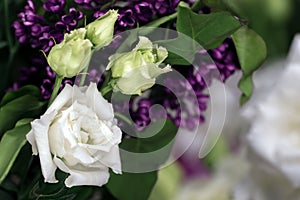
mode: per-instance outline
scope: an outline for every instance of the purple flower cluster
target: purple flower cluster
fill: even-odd
[[[209,95],[205,93],[206,88],[210,86],[213,78],[226,82],[227,78],[240,68],[235,50],[234,45],[231,39],[226,39],[220,47],[208,51],[208,52],[216,64],[201,64],[201,61],[196,59],[193,67],[190,67],[181,73],[185,76],[186,80],[175,80],[171,78],[167,78],[164,80],[165,84],[169,88],[166,88],[162,99],[142,99],[137,103],[137,107],[134,111],[131,107],[132,118],[135,123],[137,130],[141,130],[147,126],[151,121],[149,110],[155,103],[161,104],[165,108],[168,119],[172,120],[176,126],[180,126],[189,130],[194,130],[196,126],[203,123],[205,119],[203,113],[207,108],[207,103],[209,99]],[[190,109],[186,104],[197,105],[199,109]],[[178,99],[185,103],[181,106]],[[207,53],[201,51],[199,54]],[[175,92],[176,96],[172,93]],[[196,100],[194,97],[195,94]]]
[[[54,42],[50,38],[49,31],[50,33],[50,26],[46,23],[45,19],[37,14],[33,3],[31,0],[29,0],[27,4],[24,8],[23,12],[20,12],[18,15],[19,20],[14,22],[13,25],[14,30],[15,28],[15,34],[18,39],[19,43],[23,44],[27,42],[30,43],[31,47],[34,48],[41,48],[45,51],[47,51],[53,46]]]
[[[169,113],[177,113],[173,116],[168,114],[168,116],[176,125],[184,127],[190,130],[192,130],[199,124],[203,123],[205,119],[203,113],[207,108],[207,103],[209,99],[209,95],[205,93],[205,89],[210,86],[213,78],[215,78],[224,82],[228,79],[227,78],[240,68],[235,49],[234,45],[231,39],[227,38],[222,45],[215,49],[209,50],[208,53],[212,58],[215,64],[201,64],[201,61],[196,59],[193,67],[191,67],[184,72],[183,73],[188,81],[166,80],[169,83],[167,84],[172,86],[173,92],[175,89],[178,98],[182,99],[186,99],[191,105],[199,105],[199,110],[197,109],[191,110],[186,107],[180,110],[180,106],[175,99],[170,99],[165,100],[164,105],[173,111]],[[196,96],[196,103],[193,97],[192,99],[189,95],[194,93]],[[166,89],[167,94],[171,92],[170,90]],[[203,52],[199,52],[199,54],[203,54]],[[180,115],[184,117],[180,119]],[[196,112],[200,110],[200,113]]]
[[[49,12],[56,13],[62,12],[64,8],[66,3],[65,0],[46,0],[44,4],[43,5],[44,10]]]
[[[78,11],[74,8],[69,8],[68,14],[64,11],[66,4],[66,0],[48,0],[44,2],[43,7],[46,11],[52,13],[51,18],[47,19],[43,16],[37,14],[35,7],[32,0],[28,0],[27,4],[24,8],[22,12],[19,13],[18,18],[12,25],[15,30],[15,34],[20,44],[30,43],[31,48],[35,49],[42,50],[46,53],[48,53],[54,44],[62,41],[64,37],[64,33],[70,32],[72,30],[78,25],[78,21],[84,17],[82,12]],[[13,86],[16,88],[26,84],[32,84],[39,85],[43,96],[45,99],[49,98],[52,90],[55,78],[55,74],[51,70],[46,61],[44,56],[40,53],[39,55],[33,57],[31,63],[31,67],[22,67],[20,70],[20,80]],[[68,79],[66,83],[71,82]],[[39,74],[43,74],[42,78]],[[57,20],[53,20],[54,17]]]
[[[160,15],[170,14],[174,12],[179,2],[179,0],[154,0],[153,2],[153,6],[156,12]]]
[[[13,27],[15,30],[15,34],[21,44],[28,43],[35,49],[40,49],[47,53],[55,43],[60,43],[63,39],[64,32],[68,32],[73,29],[77,26],[79,20],[83,19],[83,12],[78,11],[74,8],[70,8],[68,13],[64,13],[64,8],[66,3],[65,0],[47,0],[43,5],[43,7],[46,11],[57,14],[59,19],[58,21],[53,21],[45,19],[44,17],[37,14],[33,2],[30,0],[28,0],[27,4],[22,12],[20,12],[18,16],[18,20],[13,23]]]
[[[225,82],[228,77],[233,74],[236,70],[240,69],[240,68],[235,48],[233,41],[229,38],[227,38],[218,48],[211,50],[208,51],[209,55],[211,56],[217,67],[220,73],[221,77],[220,77],[223,82]]]
[[[101,0],[74,0],[74,1],[78,6],[88,10],[96,10],[100,8],[101,6]]]
[[[113,9],[118,9],[119,11],[119,17],[117,23],[117,31],[122,31],[126,29],[135,27],[138,25],[143,25],[149,22],[154,19],[155,16],[159,16],[159,17],[167,15],[174,13],[179,2],[179,0],[156,0],[144,1],[134,0],[126,3],[128,4],[124,7],[121,7],[117,5],[114,5]],[[102,10],[101,10],[94,13],[94,17],[97,18],[106,13]]]

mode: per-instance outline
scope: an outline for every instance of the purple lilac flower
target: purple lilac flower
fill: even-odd
[[[37,15],[35,9],[33,2],[29,0],[24,8],[24,10],[18,14],[18,16],[19,20],[15,21],[12,26],[15,30],[15,34],[18,40],[21,44],[28,43],[30,43],[31,47],[34,48],[39,48],[44,45],[41,45],[40,38],[43,37],[43,33],[48,31],[51,29],[50,28],[46,23],[45,19],[41,16]]]
[[[68,32],[69,32],[74,29],[77,25],[79,20],[81,20],[83,17],[84,16],[82,12],[80,11],[78,11],[74,8],[70,8],[69,10],[69,14],[64,15],[62,16],[60,21],[58,21],[55,25],[56,28],[60,30],[64,29]]]
[[[132,9],[127,9],[125,10],[119,10],[118,24],[121,29],[124,28],[131,28],[135,26],[137,21],[136,20],[136,15],[135,17],[134,13]]]
[[[59,43],[63,40],[63,36],[65,32],[69,32],[77,26],[79,20],[83,19],[83,12],[78,11],[74,8],[70,8],[68,14],[64,14],[63,9],[65,5],[65,0],[50,0],[46,1],[43,5],[44,9],[50,12],[59,12],[60,17],[60,21],[52,24],[46,21],[43,16],[37,15],[35,9],[33,2],[29,0],[23,11],[18,14],[18,20],[14,22],[12,26],[15,30],[15,34],[21,44],[30,43],[31,47],[35,49],[42,49],[45,53],[49,52],[51,48],[55,43],[55,42]]]
[[[64,13],[63,9],[65,5],[65,0],[62,1],[58,0],[48,0],[43,4],[44,10],[51,12],[55,12],[59,15],[60,21],[58,22],[48,21],[42,16],[37,15],[33,2],[29,0],[23,10],[18,16],[18,20],[14,22],[12,26],[15,30],[15,34],[20,43],[30,43],[31,47],[35,49],[40,49],[47,53],[55,44],[60,42],[63,40],[65,32],[69,32],[77,26],[79,20],[83,19],[83,13],[71,7],[68,14]],[[46,99],[50,97],[55,79],[55,74],[51,70],[46,61],[44,56],[40,52],[39,56],[33,58],[32,63],[30,67],[22,67],[20,71],[20,79],[17,84],[14,84],[14,87],[19,87],[28,84],[32,84],[40,86],[42,95]],[[66,80],[65,83],[72,81],[73,80]],[[42,76],[39,74],[45,74]]]
[[[153,0],[152,4],[155,10],[159,15],[163,15],[170,14],[174,12],[175,12],[177,6],[179,2],[179,0]]]
[[[108,11],[106,10],[101,10],[94,12],[93,17],[96,19],[100,17],[106,13]]]
[[[46,0],[43,5],[43,7],[46,11],[54,13],[57,13],[62,12],[66,4],[66,1],[64,0]]]
[[[26,43],[27,39],[26,27],[20,22],[19,21],[15,21],[12,26],[13,26],[13,27],[15,31],[15,35],[18,40],[19,43],[22,44]]]
[[[75,3],[81,7],[85,9],[92,10],[96,10],[100,8],[101,4],[101,0],[74,0]]]
[[[44,50],[42,51],[49,52],[51,48],[55,45],[55,43],[53,39],[55,37],[51,38],[51,34],[46,32],[45,31],[39,39],[39,41],[41,48]]]
[[[143,1],[134,5],[134,13],[135,13],[138,20],[142,22],[149,22],[153,16],[154,16],[155,12],[153,8],[152,4],[146,1]]]
[[[214,61],[221,75],[221,79],[224,83],[228,77],[233,74],[236,70],[240,69],[239,63],[237,57],[234,44],[232,40],[232,39],[229,38],[224,41],[222,45],[215,49],[211,50],[208,51],[208,52]]]

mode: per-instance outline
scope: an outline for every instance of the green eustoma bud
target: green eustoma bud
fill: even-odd
[[[86,26],[87,32],[87,38],[93,43],[95,51],[101,48],[110,44],[113,38],[114,29],[114,25],[118,17],[118,12],[115,10],[109,10],[108,12],[91,23]]]
[[[93,45],[88,39],[84,39],[87,31],[83,28],[75,30],[68,34],[65,34],[64,39],[62,42],[53,46],[47,58],[47,60],[52,70],[57,73],[58,76],[65,78],[70,78],[75,76],[79,73],[86,67],[88,66],[92,53],[91,49]]]
[[[118,90],[124,94],[130,94],[128,95],[136,94],[140,95],[143,91],[148,89],[152,87],[155,83],[156,77],[164,73],[171,71],[171,66],[169,65],[163,68],[158,67],[168,55],[168,52],[165,48],[154,45],[152,43],[148,38],[144,37],[139,37],[139,42],[136,46],[132,51],[119,54],[115,54],[109,57],[109,62],[106,69],[107,70],[111,69],[112,73],[112,77],[114,78],[113,85],[114,89]]]

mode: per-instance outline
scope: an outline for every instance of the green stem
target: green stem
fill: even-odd
[[[5,33],[5,36],[8,44],[9,54],[8,58],[5,64],[6,65],[1,66],[1,73],[2,77],[0,83],[0,89],[1,91],[5,89],[7,86],[8,81],[10,76],[9,71],[8,69],[12,67],[13,67],[12,64],[14,60],[15,55],[18,49],[19,45],[17,42],[14,42],[14,38],[12,37],[11,30],[11,22],[9,16],[10,11],[9,8],[9,0],[4,0],[0,3],[1,4],[0,6],[3,6],[3,22],[5,29],[3,32]]]
[[[83,86],[84,83],[86,79],[87,73],[88,75],[89,63],[84,69],[83,73],[82,71],[82,76],[80,81],[79,86]],[[91,56],[92,57],[95,51],[96,50],[92,49]]]
[[[48,107],[50,106],[56,97],[58,93],[59,89],[63,79],[64,78],[57,75],[55,81],[54,88],[49,101],[48,103]]]
[[[9,11],[8,4],[8,0],[4,0],[4,10],[5,22],[4,20],[5,26],[6,36],[8,43],[10,51],[10,55],[13,53],[11,52],[13,48],[13,41],[10,33],[10,29],[9,14],[8,9]]]
[[[134,124],[133,123],[131,120],[124,115],[120,113],[116,112],[114,113],[115,117],[117,117],[125,122],[130,125]]]
[[[147,27],[157,27],[165,23],[174,19],[176,19],[177,15],[177,12],[176,12],[172,14],[158,19],[151,22],[145,25]]]
[[[82,73],[81,79],[79,85],[79,86],[83,86],[86,79],[87,72],[89,67],[87,67],[89,66],[85,67]]]
[[[105,77],[105,79],[102,85],[101,89],[107,86],[108,85],[111,78],[111,70],[110,70],[108,71],[107,72],[107,73]]]
[[[112,90],[112,89],[111,85],[107,85],[107,86],[101,88],[100,93],[101,91],[102,96],[104,96],[109,92]]]

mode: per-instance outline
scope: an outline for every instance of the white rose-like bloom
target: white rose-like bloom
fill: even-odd
[[[65,180],[66,187],[70,187],[80,185],[91,185],[100,186],[108,182],[109,176],[109,167],[116,173],[121,174],[121,165],[118,145],[121,141],[122,132],[117,126],[114,117],[112,105],[105,100],[99,92],[95,83],[91,83],[88,87],[81,87],[66,85],[48,109],[45,114],[31,123],[32,129],[27,135],[26,138],[32,146],[33,155],[39,154],[42,172],[45,182],[53,183],[57,182],[54,174],[57,168],[71,175]]]
[[[272,89],[269,89],[270,93],[265,99],[261,98],[255,110],[250,112],[248,110],[246,113],[251,113],[252,120],[252,126],[248,135],[248,140],[251,146],[256,152],[282,172],[293,184],[296,188],[300,186],[300,80],[300,37],[299,35],[295,37],[284,72]]]

